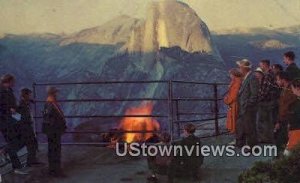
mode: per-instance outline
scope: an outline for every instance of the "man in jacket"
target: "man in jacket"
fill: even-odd
[[[14,173],[23,175],[28,174],[28,172],[22,169],[22,166],[18,157],[17,152],[24,146],[24,142],[20,141],[16,123],[18,122],[11,115],[16,114],[17,106],[16,100],[12,87],[13,89],[15,82],[15,77],[9,74],[7,74],[2,77],[1,76],[0,97],[0,125],[1,131],[5,140],[7,143],[6,150],[11,160],[12,166],[13,170],[14,168]]]
[[[251,62],[246,59],[237,62],[240,69],[244,76],[244,79],[241,87],[239,91],[238,99],[239,107],[239,113],[238,111],[239,116],[237,121],[236,132],[236,143],[237,147],[241,147],[245,145],[252,147],[257,144],[256,129],[257,102],[258,95],[259,89],[259,85],[258,81],[255,76],[251,71]]]
[[[18,124],[18,128],[20,135],[24,142],[28,152],[27,159],[27,166],[29,166],[40,165],[41,163],[37,161],[36,155],[37,149],[37,140],[32,126],[33,124],[30,106],[31,102],[32,102],[31,97],[32,92],[31,90],[27,88],[22,88],[21,92],[20,100],[17,112],[21,114],[21,120]]]
[[[291,104],[292,104],[297,100],[297,96],[293,94],[292,90],[291,89],[291,80],[289,74],[286,72],[282,72],[276,75],[276,79],[278,86],[282,88],[282,91],[279,100],[279,110],[278,119],[276,123],[274,131],[275,133],[275,143],[277,147],[279,153],[278,154],[282,153],[288,141],[288,126],[289,120],[291,116],[290,112]]]
[[[273,143],[274,139],[273,131],[274,129],[274,125],[277,119],[278,109],[278,100],[280,93],[280,91],[275,81],[275,76],[272,71],[271,68],[270,61],[268,60],[262,60],[259,65],[263,72],[264,76],[264,78],[260,86],[258,98],[259,105],[258,108],[258,113],[257,126],[258,138],[259,142],[264,143]]]
[[[283,59],[285,64],[287,65],[286,71],[289,75],[289,77],[293,80],[299,78],[300,78],[300,70],[296,64],[295,61],[296,56],[295,56],[294,52],[290,51],[285,53],[284,54]]]
[[[63,111],[62,111],[60,106],[57,101],[57,96],[58,90],[54,87],[49,87],[47,90],[48,97],[46,103],[44,107],[43,116],[43,132],[47,135],[48,141],[48,153],[49,171],[49,175],[51,176],[58,177],[62,177],[66,176],[62,173],[61,164],[61,137],[65,131],[66,127],[66,123]]]

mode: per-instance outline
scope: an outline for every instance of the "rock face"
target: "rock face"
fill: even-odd
[[[119,81],[126,80],[181,80],[188,81],[221,82],[227,81],[227,73],[224,69],[224,63],[212,41],[207,27],[190,7],[185,4],[172,0],[150,2],[145,21],[135,19],[125,16],[119,17],[99,27],[84,30],[73,35],[50,38],[35,36],[10,36],[0,40],[0,73],[9,72],[15,74],[22,85],[30,87],[33,81],[40,82],[108,81],[115,80]],[[61,97],[65,99],[149,98],[168,98],[168,85],[155,83],[153,84],[97,85],[82,85],[62,86]],[[140,102],[121,102],[113,103],[105,102],[64,103],[63,107],[66,115],[122,115],[128,107],[135,106]],[[212,88],[208,86],[184,85],[175,85],[174,90],[174,97],[205,97],[209,98],[213,97]],[[68,124],[71,129],[79,125],[83,130],[86,123],[89,128],[99,124],[95,129],[106,130],[117,125],[121,119],[68,119]],[[182,103],[186,111],[209,111],[208,103],[194,103]],[[165,101],[157,101],[154,105],[154,114],[168,115],[168,109]],[[37,91],[38,99],[43,100],[45,96],[45,88],[39,87]],[[157,119],[162,125],[164,131],[168,126],[168,119]],[[38,105],[39,112],[42,106]],[[22,65],[22,69],[18,69],[20,65]]]
[[[263,50],[282,49],[288,48],[293,46],[284,43],[278,40],[274,39],[270,39],[268,40],[252,42],[250,44],[255,47]]]
[[[211,41],[210,36],[209,30],[205,24],[198,16],[188,5],[178,2],[174,0],[167,0],[163,1],[157,1],[150,3],[144,25],[133,31],[128,44],[128,50],[131,52],[141,51],[142,52],[155,52],[162,47],[172,47],[179,46],[182,50],[187,51],[191,53],[196,52],[215,53],[215,50]]]
[[[132,30],[140,24],[141,20],[129,17],[129,16],[124,15],[116,18],[100,26],[88,29],[83,30],[70,36],[68,36],[61,41],[60,45],[63,46],[75,43],[80,43],[101,44],[105,44],[110,45],[121,44],[127,42],[128,39]]]

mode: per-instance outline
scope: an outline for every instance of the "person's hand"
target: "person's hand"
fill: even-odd
[[[13,113],[11,114],[15,114],[16,112],[17,111],[13,108],[12,108],[9,110]]]
[[[280,123],[278,121],[275,125],[274,132],[275,132],[280,129]]]

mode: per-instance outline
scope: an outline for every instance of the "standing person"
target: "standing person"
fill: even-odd
[[[264,74],[263,70],[259,67],[254,71],[255,78],[256,77],[259,82],[259,83],[261,86],[264,80]]]
[[[283,71],[283,66],[279,64],[273,64],[272,67],[272,71],[274,75],[276,75],[281,72]]]
[[[260,86],[258,98],[259,105],[258,108],[257,129],[258,141],[262,143],[273,143],[274,139],[273,140],[274,134],[273,135],[274,130],[274,126],[277,119],[276,119],[278,112],[278,100],[280,93],[280,91],[276,85],[275,76],[272,71],[271,67],[270,62],[269,60],[262,60],[259,64],[264,74],[264,78]]]
[[[178,145],[182,147],[182,148],[193,149],[189,154],[185,151],[182,152],[182,156],[181,157],[180,152],[177,152],[176,156],[172,158],[172,159],[168,168],[168,183],[173,183],[175,177],[182,177],[191,178],[195,180],[198,180],[199,178],[198,174],[201,166],[203,163],[204,157],[201,153],[201,151],[198,155],[197,150],[196,151],[197,145],[201,150],[201,139],[195,135],[196,130],[196,126],[190,123],[184,126],[184,135],[185,137],[179,141],[174,143],[174,145]]]
[[[285,53],[284,52],[283,61],[287,66],[286,71],[290,76],[290,77],[292,80],[300,77],[300,71],[298,67],[295,62],[295,60],[296,56],[295,56],[294,52],[290,51]]]
[[[289,138],[284,155],[289,155],[291,150],[293,150],[296,146],[300,144],[300,80],[298,79],[299,80],[294,80],[292,83],[292,92],[297,96],[297,100],[293,103],[291,105],[290,110],[291,116],[289,122],[289,130],[288,134]]]
[[[43,122],[42,131],[47,135],[48,141],[48,152],[49,170],[49,174],[50,176],[59,177],[63,177],[65,176],[62,171],[61,164],[61,137],[65,131],[66,129],[66,123],[63,111],[61,110],[60,106],[57,101],[57,96],[58,90],[54,87],[49,87],[47,90],[47,95],[48,95],[46,103],[44,107],[43,116],[44,121]]]
[[[241,147],[247,144],[251,147],[257,144],[256,129],[256,124],[257,104],[257,100],[259,88],[259,83],[253,72],[251,72],[251,67],[252,69],[251,62],[246,59],[237,62],[237,66],[238,65],[241,71],[244,76],[243,82],[239,92],[238,99],[239,108],[238,113],[239,115],[236,126],[236,143],[237,147]]]
[[[16,114],[17,106],[16,99],[12,88],[14,87],[15,83],[15,78],[13,75],[7,74],[2,77],[1,76],[0,98],[0,125],[1,131],[7,144],[6,148],[5,148],[10,158],[12,165],[13,170],[14,168],[14,173],[19,174],[25,175],[29,173],[23,169],[20,161],[18,157],[17,153],[24,145],[22,141],[20,141],[20,140],[16,124],[18,122],[11,115]]]
[[[292,90],[291,89],[291,80],[287,72],[282,72],[276,75],[276,80],[279,87],[282,88],[281,94],[279,100],[279,109],[278,118],[274,129],[275,143],[277,147],[279,153],[277,154],[281,154],[285,148],[286,145],[288,141],[288,125],[291,114],[290,113],[291,104],[292,104],[297,100],[297,96],[293,94]]]
[[[230,75],[231,81],[228,92],[224,99],[224,102],[229,108],[227,115],[226,127],[229,131],[231,133],[235,133],[236,123],[236,122],[238,115],[238,102],[237,100],[239,91],[242,81],[242,73],[237,69],[232,69],[229,71]]]
[[[27,88],[22,88],[21,92],[20,100],[17,112],[21,114],[21,120],[18,124],[18,128],[20,136],[23,140],[27,149],[28,153],[27,158],[27,165],[28,167],[36,165],[41,165],[41,163],[37,161],[36,155],[37,149],[37,141],[32,124],[33,126],[33,121],[31,113],[30,105],[32,101],[31,97],[32,93],[32,91],[31,90]]]

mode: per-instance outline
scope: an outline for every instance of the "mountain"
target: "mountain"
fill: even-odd
[[[236,67],[236,61],[242,58],[247,58],[251,60],[255,66],[260,60],[265,59],[270,59],[273,63],[277,63],[282,64],[282,56],[284,52],[290,51],[294,51],[296,55],[300,55],[300,31],[299,26],[294,26],[290,27],[276,29],[258,28],[244,29],[238,28],[230,30],[214,32],[213,34],[213,38],[219,50],[222,57],[228,68]],[[299,60],[296,61],[300,64]]]
[[[140,24],[141,20],[129,17],[130,16],[122,15],[100,26],[83,30],[79,32],[72,35],[66,37],[62,40],[60,44],[61,46],[68,45],[74,43],[82,43],[99,44],[116,45],[114,44],[124,43],[127,41],[130,35],[132,30]]]
[[[11,73],[16,75],[18,88],[24,86],[31,87],[33,82],[69,82],[82,81],[163,80],[175,80],[213,82],[228,82],[227,72],[224,68],[224,63],[211,37],[209,30],[205,24],[188,5],[174,0],[154,1],[149,4],[145,20],[140,20],[126,16],[118,17],[100,26],[80,31],[71,35],[34,34],[28,35],[8,35],[0,40],[0,73]],[[168,88],[167,84],[152,83],[154,84],[84,85],[61,86],[61,98],[68,99],[113,98],[166,98],[168,94]],[[140,102],[107,102],[103,103],[95,102],[76,103],[72,102],[61,105],[67,115],[122,115],[128,107],[138,105]],[[210,86],[184,85],[176,84],[174,88],[174,97],[212,97],[212,90]],[[96,129],[106,129],[117,126],[121,119],[100,119],[68,119],[68,126],[72,129],[80,124],[82,126],[92,126]],[[207,103],[197,104],[198,103],[185,103],[181,105],[187,111],[197,110],[205,112],[210,110]],[[154,114],[168,114],[165,101],[155,101]],[[40,101],[45,99],[45,86],[36,87],[37,97]],[[169,127],[167,119],[158,119],[164,130]],[[225,87],[220,90],[220,95],[227,89]],[[37,112],[41,110],[42,105],[39,104]],[[170,14],[171,10],[177,13]]]
[[[292,47],[292,45],[289,45],[282,42],[278,40],[273,39],[269,39],[269,40],[256,41],[249,43],[253,46],[259,49],[266,50],[283,49]]]

